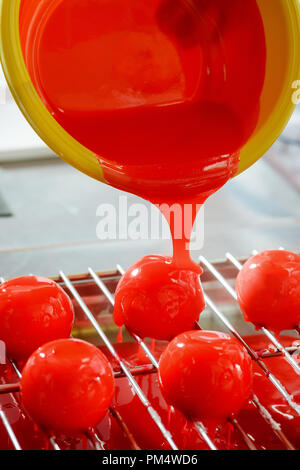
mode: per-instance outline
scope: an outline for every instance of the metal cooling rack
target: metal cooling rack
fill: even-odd
[[[119,264],[116,270],[109,273],[97,273],[89,267],[87,274],[67,276],[63,271],[59,271],[59,277],[54,279],[70,293],[118,365],[120,370],[115,373],[115,378],[126,377],[131,388],[147,411],[162,437],[171,449],[178,450],[176,439],[163,423],[163,421],[142,390],[135,378],[137,376],[156,372],[158,368],[158,362],[145,342],[133,333],[129,332],[132,337],[142,348],[150,363],[141,366],[129,367],[119,356],[113,344],[78,291],[78,285],[92,281],[106,299],[108,304],[114,306],[114,296],[107,285],[108,280],[116,281],[124,274],[124,270]],[[237,271],[241,269],[243,261],[238,260],[230,253],[226,253],[226,262],[210,263],[203,255],[199,259],[204,269],[201,280],[208,309],[213,313],[228,331],[241,342],[266,377],[276,388],[290,407],[300,416],[300,405],[296,403],[283,384],[270,370],[265,363],[266,358],[278,356],[282,356],[296,373],[300,374],[300,367],[293,355],[300,353],[300,348],[293,346],[284,347],[279,341],[269,330],[262,328],[262,332],[274,346],[273,351],[255,351],[245,341],[235,327],[229,317],[217,304],[214,298],[214,290],[209,296],[207,287],[212,281],[220,285],[214,289],[222,287],[236,302],[236,293],[224,272],[229,270],[234,279]],[[257,396],[253,395],[251,400],[260,415],[287,450],[296,450],[279,425],[264,406],[260,402]],[[4,411],[0,407],[0,419],[15,450],[22,450],[19,440]],[[111,407],[110,412],[128,439],[133,449],[139,449],[137,442],[115,407]],[[200,422],[194,422],[194,427],[209,450],[218,450],[216,445],[209,436],[204,425]],[[231,422],[249,449],[256,450],[256,446],[244,430],[238,420],[234,418]],[[86,436],[95,450],[104,450],[104,445],[95,430],[91,430]],[[19,391],[19,383],[0,384],[0,394],[9,393],[13,397],[14,393]],[[54,436],[47,435],[50,449],[61,450]],[[19,379],[21,378],[21,374],[16,365],[11,363]],[[0,278],[0,282],[4,282],[4,278]],[[232,269],[236,271],[234,276]]]

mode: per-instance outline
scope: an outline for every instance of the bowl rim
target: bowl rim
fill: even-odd
[[[19,13],[21,0],[0,0],[0,57],[4,74],[12,94],[19,108],[32,127],[45,143],[59,156],[68,163],[82,172],[95,179],[105,182],[103,171],[96,154],[88,149],[71,136],[54,118],[48,110],[35,89],[26,67],[21,47],[19,28]],[[300,37],[300,8],[298,0],[280,0],[290,25],[289,32],[290,61],[281,95],[267,120],[241,150],[241,158],[238,170],[234,177],[244,171],[265,154],[282,132],[289,120],[296,106],[292,101],[292,84],[298,77],[300,80],[300,46],[296,47]]]
[[[300,35],[300,4],[298,0],[279,0],[280,3],[285,13],[285,18],[290,26],[287,30],[289,37],[290,59],[281,94],[278,98],[276,104],[267,120],[257,132],[256,131],[241,150],[240,157],[241,155],[240,164],[236,176],[244,171],[252,165],[264,155],[270,148],[281,134],[288,123],[296,107],[292,100],[293,91],[293,82],[298,79],[300,80],[300,47],[299,43]]]
[[[79,170],[94,178],[104,182],[104,178],[102,169],[97,159],[97,155],[82,145],[67,132],[63,128],[54,118],[48,110],[35,89],[26,67],[22,51],[19,30],[19,13],[21,0],[0,0],[0,57],[4,74],[11,92],[19,108],[29,123],[45,143],[60,157]]]

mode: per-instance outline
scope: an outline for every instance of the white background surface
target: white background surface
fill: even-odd
[[[7,161],[13,161],[25,159],[32,159],[53,156],[53,152],[48,148],[31,127],[26,120],[15,103],[7,87],[1,67],[0,68],[0,154],[0,162]]]

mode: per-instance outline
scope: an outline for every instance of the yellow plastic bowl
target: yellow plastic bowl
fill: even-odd
[[[295,107],[292,98],[294,91],[293,84],[296,80],[300,80],[300,13],[298,0],[256,0],[260,9],[265,31],[267,50],[267,59],[266,76],[261,99],[261,108],[258,122],[254,133],[242,150],[238,174],[259,160],[282,132],[290,117]],[[0,0],[1,13],[0,24],[0,49],[2,65],[9,85],[15,100],[26,118],[39,135],[56,154],[79,170],[96,179],[104,182],[103,173],[95,154],[82,145],[68,134],[51,115],[41,100],[32,83],[26,68],[21,49],[19,27],[19,12],[21,0]]]

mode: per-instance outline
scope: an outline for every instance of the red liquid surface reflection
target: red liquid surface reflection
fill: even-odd
[[[137,0],[97,0],[61,0],[44,2],[37,9],[37,0],[22,0],[20,15],[21,40],[26,63],[33,82],[42,99],[57,121],[74,137],[97,155],[103,167],[106,180],[113,185],[151,200],[180,200],[200,195],[208,195],[220,187],[237,171],[239,150],[252,133],[257,121],[260,95],[264,79],[266,55],[263,23],[255,0],[156,0],[144,2]]]
[[[118,378],[116,382],[114,402],[115,414],[109,412],[97,428],[105,449],[131,449],[135,448],[150,449],[169,449],[168,445],[151,419],[146,409],[141,403],[137,396],[133,395],[126,378]],[[207,448],[197,433],[192,423],[187,421],[181,413],[170,409],[160,393],[157,374],[147,374],[143,376],[136,376],[136,380],[153,406],[160,415],[166,427],[171,431],[177,446],[183,449],[203,449]],[[300,448],[300,419],[281,396],[259,367],[254,364],[254,392],[262,404],[280,426],[280,428],[295,448]],[[20,406],[18,394],[8,395],[0,395],[0,401],[2,408],[10,422],[23,448],[46,448],[48,444],[44,434],[33,425]],[[258,449],[284,449],[285,447],[260,415],[254,405],[249,402],[237,416],[238,421]],[[263,360],[268,367],[285,386],[288,392],[293,395],[294,401],[299,403],[300,399],[298,383],[299,377],[282,357],[277,357]],[[215,443],[219,449],[247,449],[246,445],[238,432],[226,424],[215,430]],[[139,346],[135,343],[124,343],[115,346],[118,352],[128,365],[135,366],[145,364],[145,358],[140,356],[138,352]],[[84,444],[91,449],[91,444],[82,441],[81,436],[68,437],[61,435],[57,435],[57,441],[62,448],[75,449],[81,449]],[[257,350],[264,350],[270,345],[264,336],[259,335],[245,338],[248,344]],[[12,448],[7,434],[0,422],[0,449]],[[15,381],[14,373],[8,367],[1,366],[1,379],[7,381]],[[156,343],[155,354],[158,358],[166,343]],[[295,338],[281,336],[281,340],[284,345],[291,345]],[[118,421],[126,424],[127,432],[122,431]],[[113,366],[117,371],[117,365],[112,361]]]

